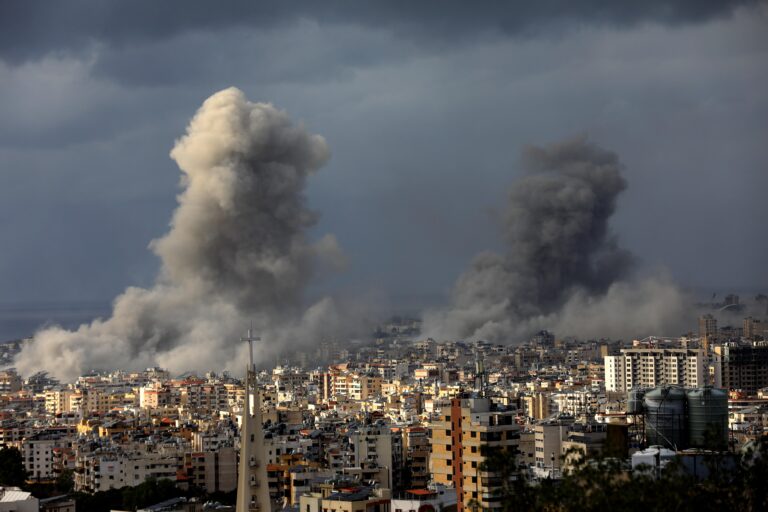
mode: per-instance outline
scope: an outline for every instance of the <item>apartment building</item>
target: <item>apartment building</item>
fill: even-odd
[[[197,452],[188,452],[184,454],[182,474],[185,481],[209,493],[218,492],[229,492],[237,488],[237,453],[233,447],[221,447],[217,451]]]
[[[378,482],[380,486],[392,489],[400,489],[402,484],[403,448],[403,440],[399,430],[393,432],[389,426],[366,426],[349,433],[350,453],[350,461],[352,466],[385,469],[386,479]]]
[[[434,483],[455,487],[459,512],[466,508],[471,508],[474,503],[483,509],[499,509],[501,505],[495,491],[500,484],[498,475],[482,467],[491,451],[500,450],[516,451],[519,440],[519,428],[515,422],[516,409],[498,407],[488,398],[453,398],[449,410],[443,409],[441,419],[431,424],[431,443],[430,466]]]
[[[57,433],[42,432],[33,435],[24,439],[21,446],[22,457],[24,461],[25,469],[31,479],[42,480],[54,479],[54,468],[53,461],[55,448],[66,448],[71,446],[71,438]]]
[[[178,470],[182,467],[183,453],[164,450],[126,453],[116,450],[111,452],[104,453],[86,454],[78,456],[75,469],[75,491],[92,492],[106,491],[110,489],[119,489],[125,486],[137,486],[149,478],[176,480]]]
[[[0,394],[14,393],[20,391],[22,387],[22,378],[12,369],[0,371]]]
[[[743,391],[750,394],[754,394],[760,389],[768,386],[768,342],[764,341],[746,343],[727,343],[714,348],[716,383],[726,389]]]
[[[702,349],[678,348],[663,348],[642,347],[636,348],[621,349],[621,355],[604,357],[606,391],[613,392],[624,392],[637,387],[654,387],[664,385],[678,385],[686,387],[699,387],[705,385],[705,357]]]

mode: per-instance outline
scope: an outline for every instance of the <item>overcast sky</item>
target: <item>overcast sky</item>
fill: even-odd
[[[768,206],[768,9],[765,2],[689,1],[403,2],[96,2],[0,2],[0,303],[47,301],[108,301],[129,285],[150,285],[159,265],[146,245],[166,232],[179,190],[179,172],[167,154],[204,98],[229,85],[242,89],[250,100],[273,103],[327,138],[333,157],[310,181],[308,203],[322,215],[314,234],[335,233],[349,261],[346,272],[316,282],[315,290],[375,290],[391,296],[438,295],[447,292],[476,252],[502,246],[495,217],[513,180],[521,175],[518,155],[523,144],[543,145],[579,134],[620,155],[628,183],[611,224],[623,245],[635,253],[646,268],[665,267],[682,285],[716,291],[767,288]]]

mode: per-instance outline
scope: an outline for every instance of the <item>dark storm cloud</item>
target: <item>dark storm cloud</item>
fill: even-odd
[[[504,191],[517,176],[510,174],[510,158],[525,141],[544,142],[583,132],[621,155],[629,185],[608,225],[645,268],[666,265],[676,280],[700,286],[760,286],[765,281],[763,219],[768,217],[768,204],[760,198],[766,187],[768,96],[761,84],[768,82],[767,8],[735,8],[741,2],[523,3],[482,3],[482,10],[467,2],[381,2],[251,2],[240,9],[222,10],[223,3],[171,2],[0,2],[0,171],[0,239],[6,241],[0,261],[0,302],[112,298],[131,284],[151,288],[159,263],[146,243],[161,234],[173,208],[177,171],[166,154],[191,113],[213,91],[236,85],[252,98],[282,106],[325,136],[334,152],[327,169],[307,181],[309,208],[323,214],[308,238],[334,232],[349,259],[348,271],[308,283],[319,296],[346,286],[400,295],[444,292],[480,250],[505,252],[488,210],[503,203]],[[603,330],[589,308],[594,294],[567,302],[558,318],[535,318],[530,327],[602,335],[642,332],[655,326],[639,325],[663,305],[679,304],[677,292],[661,279],[635,289],[632,283],[609,287],[592,309],[610,308],[597,318],[621,318],[638,323],[618,331]]]
[[[19,63],[51,53],[78,52],[97,42],[117,47],[143,40],[160,40],[191,31],[219,31],[226,28],[275,28],[307,19],[330,24],[349,24],[392,30],[408,38],[423,41],[433,39],[442,44],[481,33],[528,34],[568,24],[605,24],[623,26],[649,21],[674,24],[701,21],[730,13],[737,5],[756,3],[752,0],[648,0],[643,2],[602,0],[576,2],[565,0],[472,3],[460,0],[433,2],[392,1],[386,2],[362,2],[353,0],[277,2],[238,1],[215,5],[205,2],[173,1],[120,1],[77,0],[66,2],[22,1],[0,3],[0,58],[12,63]]]

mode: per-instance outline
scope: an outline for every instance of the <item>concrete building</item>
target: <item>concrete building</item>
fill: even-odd
[[[499,486],[498,475],[481,468],[491,451],[503,450],[515,453],[519,439],[519,429],[514,420],[517,410],[500,408],[488,398],[454,398],[448,411],[443,410],[440,420],[432,423],[430,466],[434,483],[455,487],[459,512],[476,501],[482,509],[497,509],[502,506],[494,492]]]
[[[15,487],[0,487],[0,512],[39,512],[39,500],[33,497],[30,493]]]
[[[352,453],[349,458],[354,457],[352,467],[385,468],[386,481],[377,481],[380,486],[392,489],[401,489],[401,476],[403,460],[403,449],[402,438],[399,429],[394,433],[389,426],[366,426],[349,433],[349,439]]]
[[[743,321],[743,335],[747,340],[757,341],[765,339],[768,334],[768,323],[752,317],[746,317]]]
[[[14,393],[20,391],[22,387],[22,378],[12,369],[7,369],[9,370],[0,371],[0,394]]]
[[[351,485],[347,487],[324,487],[317,491],[307,493],[301,496],[299,508],[300,512],[391,512],[391,494],[390,489],[362,487]]]
[[[209,493],[218,492],[229,492],[237,488],[237,452],[231,447],[222,447],[215,451],[201,452],[188,452],[184,454],[183,465],[184,477],[188,483]]]
[[[76,463],[74,478],[76,491],[89,492],[106,491],[110,489],[119,489],[125,486],[135,486],[141,484],[149,478],[176,480],[178,471],[182,466],[183,454],[179,452],[173,453],[163,450],[129,453],[117,452],[109,453],[102,453],[87,457],[79,456]]]
[[[703,349],[677,348],[642,348],[621,349],[621,356],[604,356],[606,392],[624,392],[637,387],[655,387],[663,385],[678,385],[691,388],[703,386],[705,382],[705,359]]]
[[[716,373],[721,380],[722,387],[731,390],[740,390],[750,394],[755,394],[760,389],[768,386],[768,342],[760,341],[747,344],[727,343],[714,348],[715,356]]]
[[[552,476],[560,471],[562,463],[560,458],[562,451],[562,444],[567,438],[570,426],[574,422],[571,420],[555,419],[550,421],[540,423],[534,426],[535,460],[534,464],[536,468],[552,471]]]
[[[699,317],[699,337],[705,347],[707,347],[715,343],[717,340],[718,335],[717,322],[716,318],[710,314],[706,314]]]
[[[408,490],[399,497],[391,499],[391,506],[392,512],[451,512],[456,510],[457,506],[456,494],[453,488],[449,488],[444,486],[437,485],[426,489],[420,489]]]
[[[71,440],[65,436],[43,432],[31,436],[24,439],[21,446],[21,450],[24,463],[29,478],[39,480],[48,480],[54,478],[53,454],[55,448],[65,448],[71,446]]]
[[[528,417],[537,420],[544,419],[550,415],[550,399],[548,394],[539,392],[531,395],[528,395],[521,398],[522,404],[525,412]]]
[[[407,481],[403,483],[406,489],[421,489],[426,488],[431,478],[429,467],[429,457],[430,453],[429,434],[427,428],[420,426],[411,426],[403,429],[404,454],[404,461],[407,468]]]

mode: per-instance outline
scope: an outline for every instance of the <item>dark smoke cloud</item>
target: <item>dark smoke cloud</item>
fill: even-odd
[[[138,368],[158,363],[176,370],[215,368],[234,364],[242,347],[236,340],[252,320],[259,333],[265,333],[272,350],[282,344],[306,341],[310,335],[331,335],[339,326],[333,301],[326,298],[302,312],[303,291],[318,264],[343,265],[343,258],[334,238],[329,235],[313,245],[306,237],[306,230],[314,224],[317,216],[306,207],[304,192],[307,177],[327,160],[329,153],[324,139],[290,120],[287,114],[268,104],[248,102],[241,91],[231,87],[208,98],[189,124],[186,135],[177,141],[170,155],[183,171],[181,192],[168,234],[150,244],[163,263],[156,285],[148,289],[130,288],[115,300],[112,318],[83,325],[75,332],[53,327],[37,333],[33,344],[23,350],[15,363],[23,373],[43,369],[68,379],[92,368]]]
[[[402,36],[422,42],[433,40],[443,43],[474,37],[482,33],[497,33],[513,35],[529,35],[570,25],[603,24],[622,26],[651,21],[674,23],[697,22],[728,14],[739,5],[754,4],[757,0],[649,0],[641,2],[607,0],[526,2],[493,1],[476,4],[459,0],[447,0],[437,4],[402,0],[364,2],[349,0],[271,2],[233,1],[213,10],[207,2],[168,0],[160,2],[152,0],[123,1],[73,0],[66,2],[48,2],[26,0],[22,2],[0,2],[0,58],[9,62],[20,63],[52,52],[81,51],[96,43],[118,46],[163,39],[187,32],[242,28],[262,30],[278,28],[302,20],[311,20],[325,24],[353,24],[371,28],[391,30]]]
[[[453,292],[451,310],[425,314],[426,334],[443,338],[482,338],[510,341],[541,328],[556,329],[563,335],[614,336],[651,329],[664,329],[681,321],[684,301],[682,293],[660,276],[644,281],[628,281],[632,260],[630,254],[618,246],[615,236],[609,231],[608,222],[615,209],[617,197],[626,187],[618,157],[581,137],[544,148],[526,147],[521,162],[528,174],[512,186],[502,220],[503,234],[508,247],[507,254],[483,253],[475,257],[469,269],[458,279]]]

